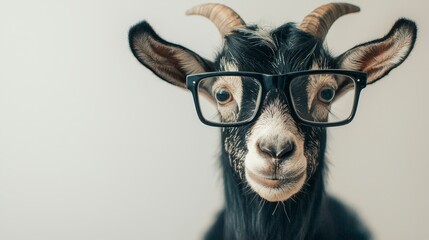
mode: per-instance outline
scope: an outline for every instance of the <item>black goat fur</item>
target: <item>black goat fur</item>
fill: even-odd
[[[221,211],[215,223],[204,239],[253,239],[257,240],[272,239],[330,239],[370,239],[369,233],[353,213],[338,201],[325,193],[325,185],[324,178],[326,165],[324,156],[326,141],[326,129],[299,125],[300,130],[306,137],[305,146],[318,145],[318,152],[308,158],[316,158],[317,166],[314,173],[308,173],[309,178],[301,191],[291,198],[283,202],[268,202],[255,193],[249,190],[248,186],[231,166],[231,162],[240,161],[227,154],[226,148],[222,148],[221,163],[223,175],[225,201],[225,209]],[[336,68],[335,60],[323,47],[321,42],[310,35],[297,29],[294,25],[289,23],[273,31],[271,35],[276,45],[276,51],[270,50],[269,46],[256,36],[252,35],[251,31],[239,32],[226,37],[225,46],[214,65],[222,67],[219,61],[221,57],[236,63],[241,71],[252,71],[277,74],[310,69],[313,62],[323,62],[323,67]],[[224,129],[222,133],[222,145],[234,134],[245,143],[244,138],[252,124],[235,129]],[[281,62],[286,64],[272,65],[278,57],[283,58]],[[249,30],[256,30],[257,26],[252,26]],[[236,147],[246,149],[244,144]],[[313,49],[313,53],[309,53],[309,49]]]

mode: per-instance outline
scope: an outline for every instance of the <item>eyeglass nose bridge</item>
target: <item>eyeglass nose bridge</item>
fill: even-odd
[[[266,101],[266,98],[273,93],[277,93],[282,98],[283,98],[286,103],[287,107],[289,108],[289,112],[294,112],[292,105],[291,107],[292,102],[288,95],[287,91],[290,91],[287,89],[288,87],[289,76],[286,73],[281,75],[264,75],[263,85],[264,85],[260,107],[261,108],[262,108],[263,102]],[[260,112],[260,108],[258,112]]]
[[[288,76],[285,74],[281,75],[268,75],[264,76],[264,86],[267,92],[271,91],[272,90],[281,90],[279,91],[284,92],[286,91]]]

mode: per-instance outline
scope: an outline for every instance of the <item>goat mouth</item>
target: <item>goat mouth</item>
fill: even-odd
[[[279,177],[281,178],[274,176],[273,177],[267,176],[263,176],[253,172],[251,170],[247,169],[246,168],[247,175],[249,178],[258,184],[264,187],[269,188],[281,188],[286,185],[294,185],[298,183],[303,178],[307,171],[303,171],[295,174],[291,174],[291,176],[285,177]]]
[[[298,172],[295,174],[289,174],[289,177],[275,178],[267,177],[256,174],[258,173],[253,172],[246,168],[246,178],[249,185],[258,195],[268,201],[273,202],[286,201],[295,194],[299,192],[304,185],[306,180],[306,171]]]

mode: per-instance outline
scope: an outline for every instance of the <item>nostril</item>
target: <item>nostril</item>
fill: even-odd
[[[278,160],[279,159],[283,159],[287,158],[291,156],[295,149],[295,144],[292,142],[285,142],[287,143],[283,144],[282,149],[277,155]]]
[[[281,160],[285,159],[291,156],[295,149],[295,144],[291,141],[286,141],[282,143],[270,143],[262,141],[263,142],[259,142],[258,146],[260,151],[265,154],[272,158],[276,159]]]
[[[277,154],[277,153],[274,147],[271,145],[263,143],[259,143],[259,148],[261,152],[268,155],[273,158],[276,158]]]

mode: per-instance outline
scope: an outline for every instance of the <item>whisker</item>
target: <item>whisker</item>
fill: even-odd
[[[254,196],[250,202],[249,205],[250,206],[257,197],[259,195],[255,194],[254,195]]]
[[[287,213],[286,208],[286,207],[283,201],[280,203],[282,203],[284,212],[289,222],[290,224],[291,222],[291,221]]]
[[[261,206],[258,212],[258,216],[262,210],[264,206],[266,201],[264,199],[262,202],[262,208]]]
[[[277,202],[276,206],[272,214],[272,217],[274,215],[280,202]]]

